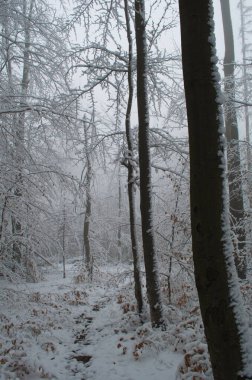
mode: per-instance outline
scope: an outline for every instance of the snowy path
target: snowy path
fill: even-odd
[[[81,284],[75,285],[70,275],[64,280],[60,278],[58,273],[47,274],[47,280],[37,284],[24,284],[17,287],[4,281],[0,282],[1,293],[0,300],[0,379],[20,379],[35,380],[40,378],[67,380],[73,379],[80,380],[149,380],[174,380],[178,364],[181,360],[181,355],[171,352],[159,344],[158,334],[153,337],[153,333],[147,323],[142,327],[134,310],[129,309],[134,307],[129,302],[130,294],[125,287],[120,290],[110,284],[104,286]]]
[[[145,380],[149,379],[156,380],[160,380],[175,379],[176,368],[181,359],[181,355],[165,351],[160,352],[154,347],[143,347],[144,354],[136,349],[137,342],[139,342],[139,338],[135,333],[136,326],[129,324],[126,317],[124,322],[120,305],[112,300],[106,302],[102,301],[95,304],[102,306],[96,311],[92,321],[88,329],[87,339],[92,343],[87,347],[85,352],[92,356],[91,364],[87,369],[87,379],[102,380],[106,379],[115,380],[123,379],[126,380]]]

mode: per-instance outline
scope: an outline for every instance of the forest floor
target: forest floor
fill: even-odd
[[[91,284],[86,282],[78,283],[78,265],[67,266],[67,276],[63,280],[61,271],[49,269],[41,282],[34,284],[24,284],[14,285],[2,279],[0,285],[0,379],[23,379],[32,380],[36,379],[85,380],[136,380],[211,379],[211,371],[199,311],[197,305],[186,309],[186,302],[181,301],[172,306],[165,306],[165,315],[167,323],[167,330],[152,329],[148,319],[148,314],[146,310],[146,323],[141,322],[136,312],[133,289],[132,272],[129,266],[108,267],[100,269],[96,276],[97,280]]]

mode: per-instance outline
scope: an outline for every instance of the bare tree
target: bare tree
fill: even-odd
[[[84,224],[83,235],[84,249],[84,253],[87,273],[90,280],[92,280],[93,274],[93,259],[90,246],[90,221],[92,214],[92,199],[91,195],[92,167],[91,159],[92,139],[92,131],[88,133],[88,130],[92,129],[93,123],[88,123],[84,119],[84,141],[86,164],[86,171],[85,186],[86,202]],[[93,117],[91,121],[93,121]]]
[[[47,3],[34,0],[20,0],[16,1],[8,0],[4,5],[0,18],[2,43],[0,47],[0,63],[1,77],[0,100],[0,115],[1,151],[0,160],[1,194],[0,205],[2,218],[1,229],[1,255],[7,259],[0,262],[5,263],[3,272],[8,271],[10,267],[21,275],[25,275],[29,277],[30,267],[34,257],[43,256],[44,252],[49,251],[46,240],[51,240],[46,234],[47,228],[44,222],[47,218],[52,217],[50,206],[55,194],[56,176],[63,174],[59,162],[55,147],[59,138],[56,134],[70,124],[62,112],[66,105],[66,97],[67,87],[63,75],[65,66],[61,61],[65,48],[62,38],[61,23]],[[71,116],[71,106],[67,113]]]
[[[243,192],[241,174],[241,165],[238,127],[235,104],[234,102],[235,96],[235,81],[234,72],[235,60],[233,34],[229,0],[220,0],[221,4],[225,44],[224,71],[225,108],[225,119],[226,133],[228,144],[228,167],[230,202],[231,224],[234,235],[234,243],[237,247],[235,251],[235,260],[238,276],[242,279],[246,279],[246,247],[245,243],[246,239],[246,235],[243,218],[244,218]]]
[[[136,225],[136,217],[135,190],[135,166],[132,135],[131,126],[131,113],[133,97],[134,88],[133,79],[133,48],[132,33],[130,25],[130,18],[128,6],[128,0],[124,0],[125,16],[129,49],[128,66],[128,89],[129,95],[125,122],[127,142],[128,148],[126,157],[124,157],[128,171],[128,191],[129,205],[130,223],[131,243],[133,259],[134,269],[135,291],[135,296],[137,301],[138,309],[139,314],[141,314],[143,308],[143,304],[142,287],[140,273],[140,261],[137,238]]]
[[[252,204],[252,165],[251,142],[251,120],[248,106],[251,93],[249,84],[251,83],[249,74],[250,72],[248,64],[249,64],[249,56],[251,53],[252,44],[248,40],[247,36],[251,33],[250,24],[252,13],[251,7],[248,7],[245,0],[240,0],[239,5],[240,9],[241,21],[241,29],[240,31],[242,46],[242,93],[244,104],[245,127],[246,131],[246,139],[247,169],[248,172],[247,177],[247,188],[249,208],[249,234],[251,240],[252,224],[251,212]]]
[[[147,78],[148,63],[147,62],[147,50],[145,14],[145,5],[144,0],[135,0],[135,24],[136,34],[137,56],[137,99],[138,111],[139,133],[139,157],[140,179],[140,203],[142,222],[142,235],[145,265],[147,293],[150,309],[151,323],[157,327],[164,325],[161,296],[160,291],[157,254],[156,255],[153,226],[152,203],[151,167],[150,157],[149,138],[149,110],[148,101]]]
[[[23,233],[21,219],[23,216],[24,210],[20,207],[20,203],[22,204],[23,171],[24,167],[25,151],[25,113],[23,112],[18,115],[17,121],[14,127],[15,133],[14,141],[15,147],[14,159],[17,173],[15,178],[16,184],[14,190],[14,195],[21,211],[17,217],[14,213],[12,217],[12,223],[14,239],[13,248],[14,263],[16,262],[20,264],[22,257],[22,249],[21,240]],[[27,95],[30,78],[30,59],[31,31],[31,22],[34,4],[34,0],[30,2],[29,7],[27,0],[23,0],[24,30],[24,41],[23,64],[23,69],[21,85],[21,99],[20,108],[26,104]]]

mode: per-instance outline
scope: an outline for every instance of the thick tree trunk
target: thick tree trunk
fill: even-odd
[[[135,172],[134,168],[133,155],[133,146],[131,129],[131,125],[130,121],[134,88],[133,81],[133,71],[132,67],[133,51],[133,44],[131,34],[130,20],[129,13],[128,4],[128,0],[124,0],[125,15],[126,23],[128,44],[129,50],[128,73],[128,87],[129,93],[127,109],[126,114],[125,124],[127,141],[128,149],[127,165],[128,171],[128,194],[129,202],[130,224],[131,242],[133,259],[134,271],[135,293],[135,297],[137,302],[138,308],[138,313],[142,314],[143,304],[142,288],[140,270],[140,260],[137,239],[136,225],[135,202],[135,192],[134,188],[135,184]]]
[[[235,60],[233,34],[229,0],[220,0],[221,4],[223,24],[225,43],[224,72],[224,88],[226,97],[225,104],[225,119],[226,133],[228,144],[228,172],[230,200],[230,210],[232,230],[238,242],[234,242],[236,247],[235,260],[238,276],[242,279],[246,279],[246,257],[245,246],[246,236],[244,224],[244,215],[243,194],[241,174],[241,168],[239,144],[239,137],[237,119],[234,101],[235,93],[234,64]]]
[[[147,90],[147,49],[145,25],[145,7],[144,0],[135,0],[135,22],[136,34],[137,56],[137,98],[138,110],[139,132],[139,157],[140,179],[140,203],[142,222],[142,233],[144,257],[146,274],[146,280],[147,292],[150,309],[150,315],[153,326],[159,326],[164,325],[159,280],[157,255],[155,249],[152,208],[152,196],[151,173],[149,141],[149,112]]]
[[[220,93],[216,64],[212,0],[179,0],[181,29],[182,57],[189,132],[190,158],[190,180],[192,243],[196,282],[199,298],[202,317],[215,380],[226,380],[251,379],[250,374],[245,373],[246,369],[246,360],[249,355],[246,344],[247,327],[244,314],[233,257],[228,214],[226,185],[225,180],[225,147],[222,108],[219,103]]]

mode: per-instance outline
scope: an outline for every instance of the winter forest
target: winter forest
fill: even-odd
[[[0,379],[125,380],[252,380],[252,166],[251,134],[252,112],[252,7],[249,0],[55,0],[0,0]],[[217,48],[221,42],[224,47],[220,56]]]

